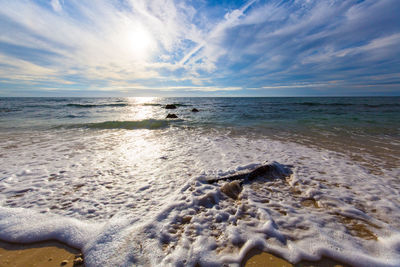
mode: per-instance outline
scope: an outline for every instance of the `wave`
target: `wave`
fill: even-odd
[[[345,103],[326,103],[310,102],[305,102],[301,103],[297,103],[297,105],[310,106],[351,106],[355,104]]]
[[[0,108],[0,113],[8,113],[13,112],[20,111],[20,109],[10,108]]]
[[[172,104],[178,107],[188,107],[193,105],[190,104],[186,104],[174,103]]]
[[[108,121],[96,123],[92,123],[76,124],[70,126],[70,127],[77,128],[104,129],[131,129],[129,130],[136,129],[160,129],[165,128],[169,126],[171,121],[165,120],[145,119],[147,120],[133,121]]]
[[[142,106],[164,106],[162,104],[154,103],[146,103],[142,104]]]
[[[327,103],[309,102],[304,102],[300,103],[296,103],[295,105],[310,106],[360,106],[370,108],[390,107],[400,107],[400,104],[396,103],[391,103],[373,104],[361,104],[343,103]]]
[[[69,114],[71,115],[67,115],[63,118],[80,118],[85,116],[79,115],[75,115]]]
[[[145,106],[160,106],[165,107],[166,105],[167,104],[153,103],[144,103],[140,105]],[[193,105],[188,104],[174,103],[171,105],[175,105],[177,107],[188,107]]]
[[[25,108],[34,108],[51,109],[57,109],[61,106],[49,104],[33,104],[31,105],[26,105],[22,107]]]
[[[400,104],[396,103],[393,103],[389,104],[364,104],[365,107],[375,108],[384,107],[400,107]]]
[[[77,104],[72,103],[65,105],[69,107],[84,108],[88,108],[105,107],[124,107],[129,105],[125,103],[119,103],[101,104]]]

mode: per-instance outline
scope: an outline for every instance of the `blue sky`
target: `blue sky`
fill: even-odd
[[[101,0],[38,0],[34,1],[16,0],[0,0],[0,96],[281,96],[400,95],[400,0],[347,0],[237,1]]]

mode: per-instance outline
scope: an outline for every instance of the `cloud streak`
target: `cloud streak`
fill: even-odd
[[[63,11],[62,10],[62,6],[60,2],[58,1],[60,0],[51,0],[51,5],[54,11],[59,12]]]
[[[400,4],[397,0],[366,1],[275,1],[248,1],[241,5],[229,3],[171,0],[128,0],[70,1],[52,0],[47,2],[22,0],[12,1],[0,0],[0,79],[4,85],[0,89],[5,87],[18,89],[26,86],[38,91],[48,88],[90,90],[94,88],[121,91],[135,95],[136,91],[162,92],[166,91],[183,92],[221,92],[240,91],[243,95],[256,93],[268,95],[273,90],[291,89],[290,94],[301,95],[305,92],[320,94],[333,89],[342,95],[362,92],[363,85],[366,92],[400,94],[400,19]]]

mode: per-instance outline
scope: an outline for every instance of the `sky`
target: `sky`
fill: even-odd
[[[265,1],[143,0],[0,0],[0,96],[361,96],[380,95],[387,96],[400,95],[400,0],[317,0]]]

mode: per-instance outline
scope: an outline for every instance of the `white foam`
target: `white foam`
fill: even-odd
[[[325,255],[359,266],[398,266],[400,259],[400,236],[399,169],[383,170],[376,176],[343,155],[327,151],[321,151],[303,146],[264,139],[254,139],[204,132],[171,128],[157,131],[142,130],[126,131],[59,130],[50,132],[22,133],[12,138],[2,135],[0,140],[8,140],[7,145],[13,148],[4,150],[0,170],[0,239],[18,242],[28,242],[51,239],[56,239],[83,250],[87,266],[127,266],[132,264],[160,266],[173,265],[188,265],[219,266],[223,263],[236,265],[252,247],[268,250],[295,263],[301,259],[316,260]],[[285,179],[258,180],[250,184],[244,184],[240,199],[235,201],[222,193],[220,189],[224,182],[209,185],[205,179],[225,176],[254,169],[268,161],[276,161],[287,166],[293,173]],[[358,237],[353,224],[361,224],[377,238],[369,240]]]
[[[83,248],[87,241],[97,236],[101,227],[101,224],[96,224],[80,221],[76,219],[63,217],[58,215],[46,214],[41,214],[35,211],[21,208],[12,208],[0,207],[0,239],[15,242],[34,242],[48,240],[56,240],[61,241],[71,246],[78,248]]]

